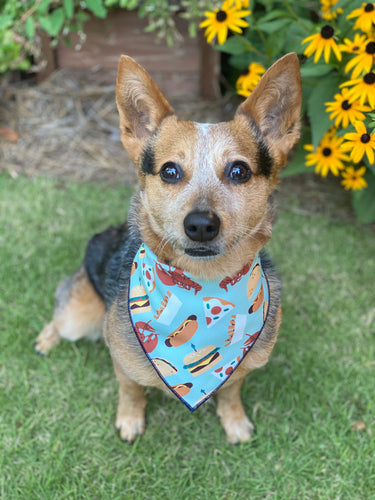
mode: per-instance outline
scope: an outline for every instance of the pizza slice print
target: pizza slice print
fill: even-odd
[[[216,297],[204,297],[203,300],[206,322],[208,328],[212,327],[231,311],[235,306],[235,304],[220,298]]]

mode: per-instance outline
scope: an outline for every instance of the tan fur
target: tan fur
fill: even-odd
[[[299,116],[301,100],[301,90],[298,59],[295,54],[289,54],[277,62],[267,71],[254,91],[238,109],[233,121],[213,125],[179,121],[168,102],[143,68],[130,58],[122,55],[119,65],[117,84],[117,101],[120,118],[121,140],[139,169],[140,189],[133,199],[129,215],[130,224],[139,228],[143,240],[160,259],[199,278],[220,280],[234,274],[253,258],[265,245],[271,236],[273,214],[269,198],[277,182],[279,169],[284,165],[289,151],[299,138]],[[119,403],[116,420],[121,438],[130,442],[144,432],[146,402],[143,392],[143,386],[153,386],[170,393],[150,364],[133,332],[128,315],[128,289],[124,289],[114,300],[104,319],[103,334],[111,354],[119,387]],[[53,321],[45,327],[37,340],[37,351],[46,352],[63,337],[74,340],[90,333],[101,325],[104,315],[104,306],[82,268],[57,289],[57,304]],[[253,426],[246,415],[240,397],[240,388],[245,377],[249,372],[266,364],[276,341],[282,314],[277,300],[269,313],[261,335],[240,365],[217,393],[218,404],[217,411],[230,443],[250,440]],[[214,258],[203,259],[191,257],[184,251],[192,243],[183,228],[186,215],[195,210],[213,212],[220,218],[220,232],[210,244],[218,253]],[[250,166],[252,177],[244,184],[233,184],[224,175],[226,164],[240,160]],[[162,182],[159,172],[166,162],[175,162],[183,168],[183,179],[175,185]],[[273,160],[273,168],[268,177],[258,166],[259,136],[266,143]],[[142,170],[145,148],[152,148],[152,171],[146,175]],[[269,271],[270,298],[279,296],[279,286],[277,278]]]
[[[45,354],[63,339],[75,341],[84,337],[92,338],[94,340],[98,339],[102,333],[102,328],[105,312],[105,307],[103,302],[94,289],[87,276],[85,269],[82,266],[74,275],[58,285],[55,296],[55,309],[53,318],[51,322],[47,324],[36,339],[35,348],[40,354]]]

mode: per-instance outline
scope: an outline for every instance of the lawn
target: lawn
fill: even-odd
[[[289,203],[284,203],[275,227],[269,250],[283,278],[284,319],[278,343],[268,365],[248,377],[243,389],[243,398],[248,414],[257,425],[257,434],[250,443],[233,446],[227,444],[215,413],[215,402],[211,400],[192,414],[181,404],[154,390],[148,390],[148,425],[145,435],[131,446],[120,441],[114,429],[114,419],[117,402],[117,386],[108,352],[103,344],[81,341],[75,344],[64,342],[44,358],[33,352],[34,339],[52,312],[54,287],[60,279],[78,267],[89,235],[123,220],[128,206],[130,190],[119,186],[67,184],[57,180],[12,178],[3,173],[0,177],[0,301],[1,323],[0,352],[0,497],[7,500],[120,499],[326,499],[375,499],[375,232],[344,219],[306,213],[291,196]]]

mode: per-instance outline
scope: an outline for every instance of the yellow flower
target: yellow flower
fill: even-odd
[[[237,93],[245,97],[248,97],[254,89],[261,78],[262,74],[265,74],[266,69],[263,65],[253,62],[248,67],[241,75],[237,80],[236,85]]]
[[[358,29],[366,33],[372,32],[372,27],[375,22],[375,7],[373,3],[363,3],[361,8],[356,9],[351,12],[347,17],[347,19],[354,18],[358,18],[354,26],[354,30]]]
[[[348,81],[340,85],[340,87],[347,87],[352,86],[348,94],[350,104],[351,103],[358,99],[362,106],[367,101],[373,110],[375,107],[375,73],[371,72],[365,75],[361,78]]]
[[[302,41],[302,44],[310,42],[303,53],[308,57],[312,55],[315,51],[314,62],[315,63],[318,61],[323,53],[325,62],[328,63],[330,58],[331,50],[333,51],[339,62],[342,59],[341,52],[336,42],[333,37],[334,35],[334,29],[329,25],[325,25],[319,33],[310,36],[306,38]]]
[[[238,33],[242,33],[242,29],[250,25],[247,22],[241,18],[251,14],[251,10],[241,10],[241,0],[225,0],[220,9],[218,8],[213,12],[204,12],[207,19],[200,23],[200,27],[206,28],[205,35],[209,44],[215,37],[217,35],[219,45],[223,44],[226,40],[228,35],[228,29]]]
[[[345,72],[349,72],[352,68],[353,70],[351,76],[352,80],[356,78],[363,72],[369,73],[370,72],[375,61],[375,41],[368,41],[365,47],[365,50],[357,55],[346,64],[345,68]]]
[[[364,123],[360,121],[353,123],[356,130],[356,133],[348,133],[344,135],[344,139],[348,142],[343,143],[341,147],[342,151],[350,151],[350,156],[351,160],[355,163],[359,163],[362,159],[365,154],[366,154],[369,161],[372,165],[374,162],[375,134],[369,134]]]
[[[335,127],[339,127],[340,125],[344,128],[358,120],[363,121],[365,118],[364,112],[372,111],[370,107],[360,104],[358,99],[350,104],[348,95],[349,93],[348,89],[344,88],[341,94],[335,94],[334,98],[335,101],[325,103],[327,112],[330,113],[330,119],[335,121],[334,123]]]
[[[360,190],[366,188],[368,185],[366,181],[363,177],[366,172],[366,168],[363,166],[356,171],[353,166],[348,166],[343,172],[342,170],[342,175],[343,179],[341,183],[346,190]]]
[[[326,177],[329,172],[332,172],[334,176],[339,176],[339,171],[345,168],[343,161],[350,161],[349,156],[342,152],[341,147],[344,139],[340,137],[335,136],[332,131],[328,131],[323,137],[315,152],[313,145],[309,144],[304,146],[305,151],[306,150],[310,152],[306,156],[306,166],[315,166],[315,172],[319,174],[323,177]]]
[[[340,44],[339,47],[341,51],[355,54],[356,53],[363,52],[365,49],[367,41],[366,35],[356,33],[353,41],[347,38],[344,39],[344,44]]]
[[[338,8],[334,10],[335,5],[337,4],[339,0],[321,0],[321,7],[322,17],[326,20],[331,20],[336,18],[338,14],[342,14],[343,10],[342,8]]]

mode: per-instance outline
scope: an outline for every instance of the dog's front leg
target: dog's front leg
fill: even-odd
[[[251,439],[254,426],[248,418],[243,407],[240,394],[241,386],[243,382],[243,377],[231,383],[229,386],[224,385],[218,392],[217,397],[217,413],[220,418],[226,434],[227,441],[232,444],[240,442],[245,442]]]
[[[119,401],[116,418],[116,427],[119,431],[121,439],[132,443],[138,435],[143,435],[145,428],[145,414],[146,400],[144,396],[144,388],[132,380],[123,372],[118,364],[113,360],[114,369],[119,385]]]

